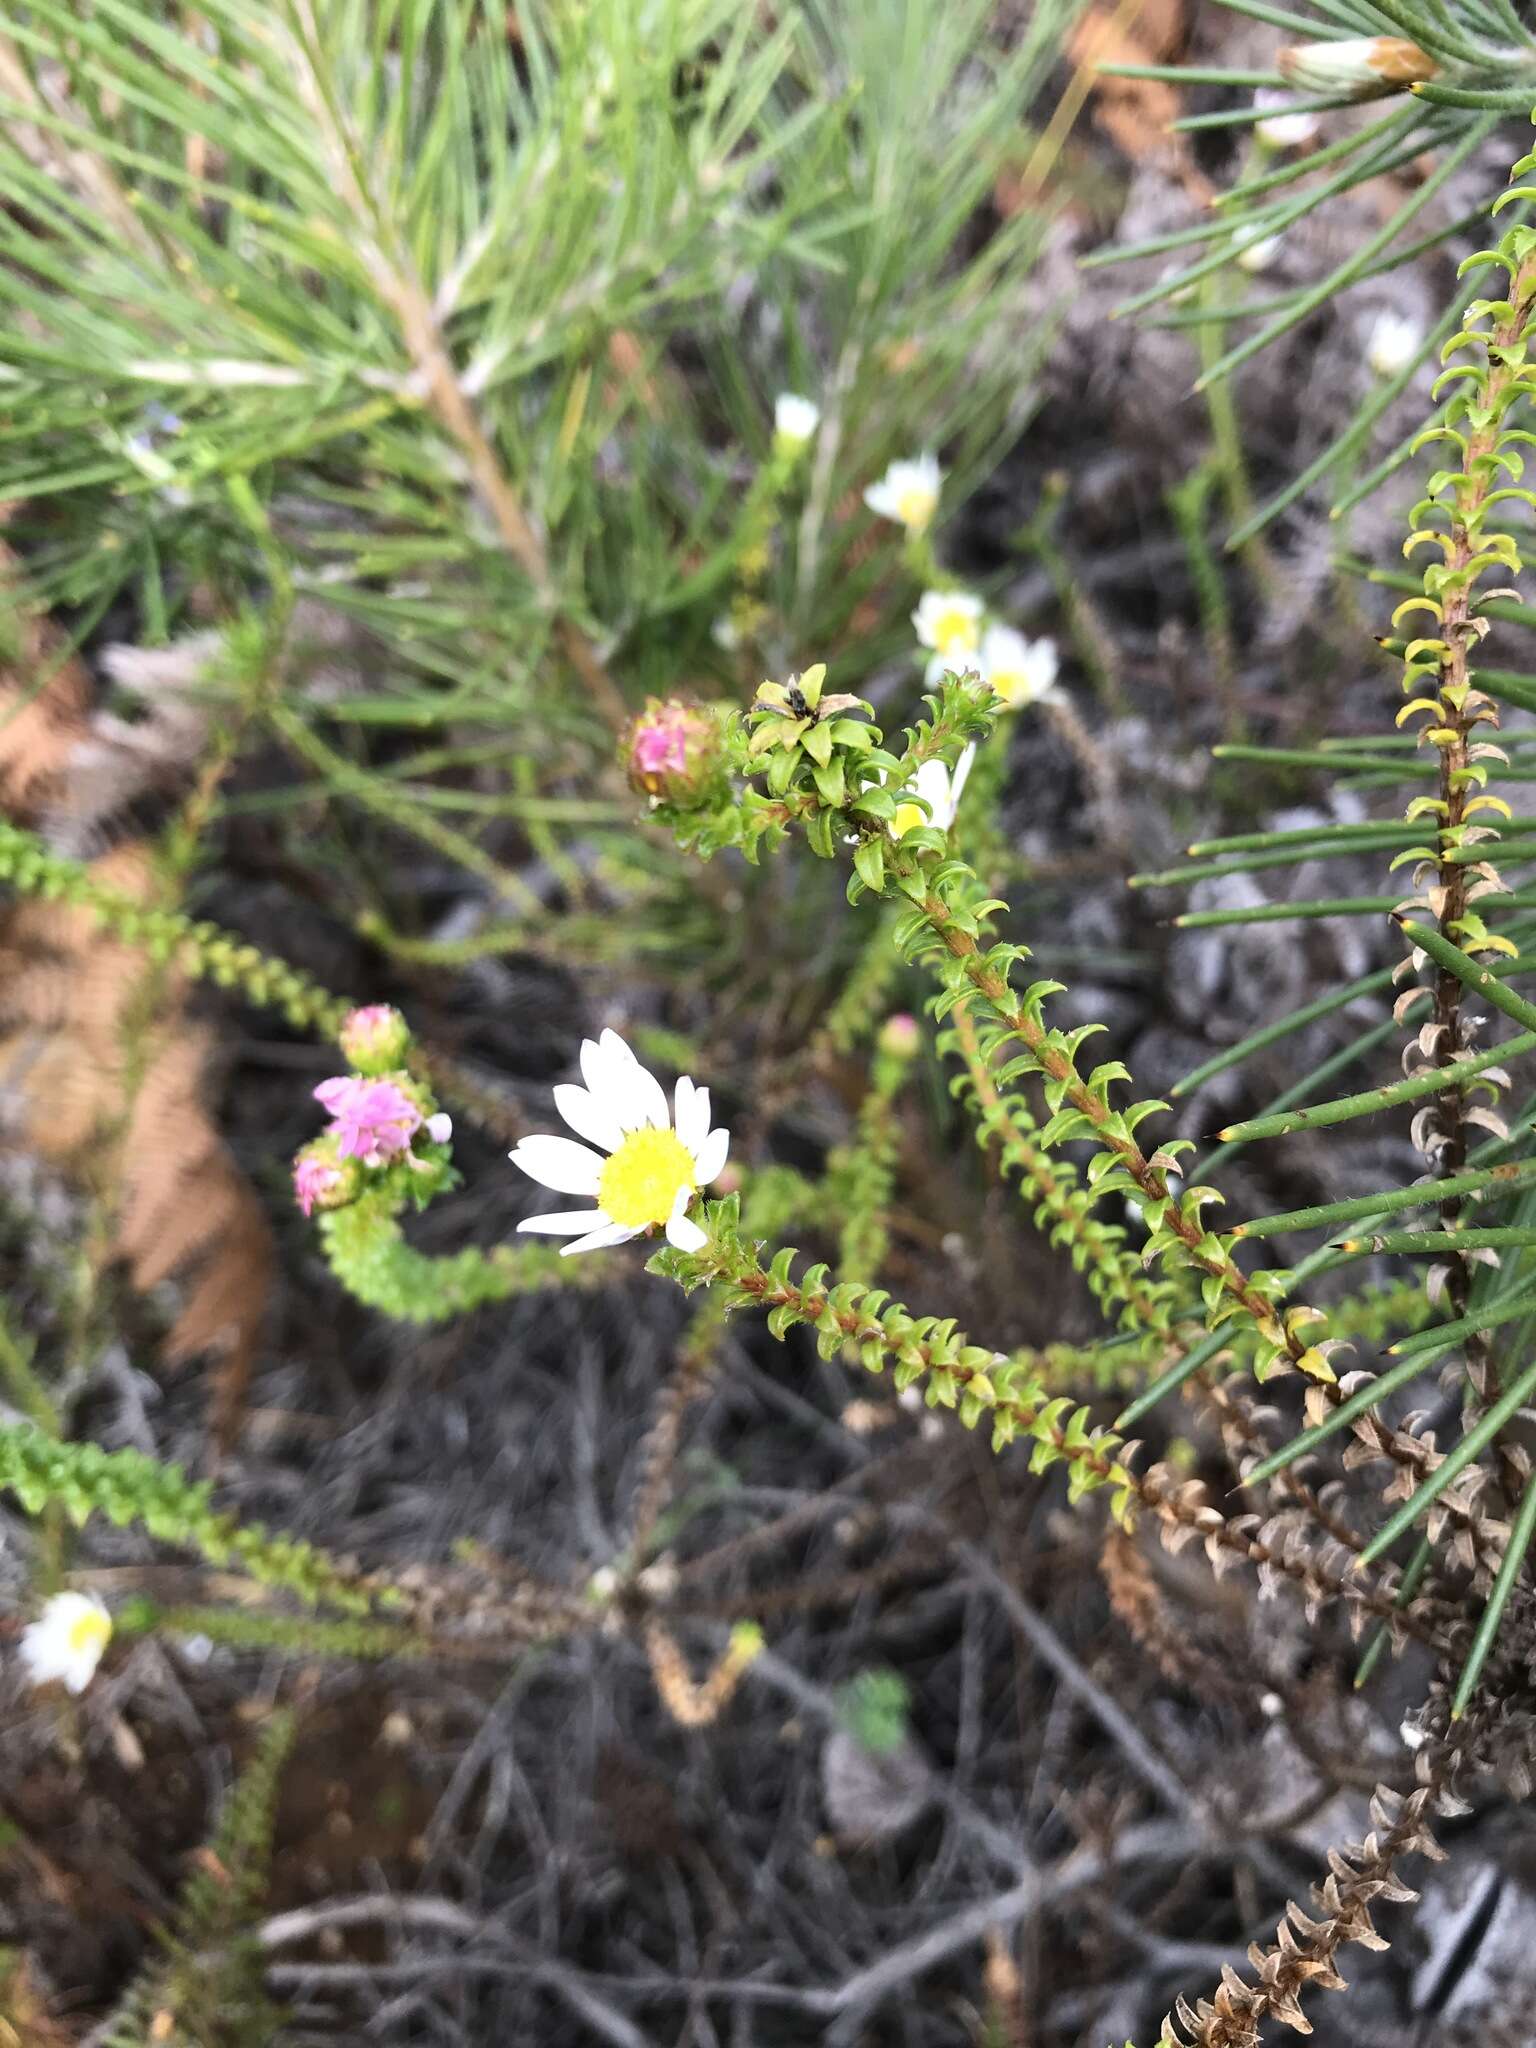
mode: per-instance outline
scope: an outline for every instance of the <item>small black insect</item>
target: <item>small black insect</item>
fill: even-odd
[[[786,697],[788,706],[793,715],[799,718],[814,719],[815,713],[813,709],[807,702],[798,684],[792,681],[786,688]]]

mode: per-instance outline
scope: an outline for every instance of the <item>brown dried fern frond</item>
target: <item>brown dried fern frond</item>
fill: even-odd
[[[207,1107],[213,1046],[212,1033],[186,1016],[186,983],[133,948],[106,937],[90,912],[67,905],[23,898],[0,921],[0,1094],[12,1140],[68,1173],[87,1178],[113,1216],[112,1248],[141,1292],[175,1279],[182,1295],[163,1348],[172,1363],[205,1355],[217,1361],[212,1421],[217,1441],[227,1444],[237,1425],[270,1283],[274,1253],[263,1210],[220,1139]],[[43,620],[21,621],[21,662],[0,669],[0,802],[7,814],[78,850],[100,845],[141,795],[188,784],[204,734],[204,720],[186,693],[207,646],[115,664],[143,689],[149,709],[141,724],[93,716],[91,678]],[[128,838],[97,854],[89,871],[116,892],[149,903],[164,890],[151,849],[141,840]],[[0,552],[0,584],[9,564]]]

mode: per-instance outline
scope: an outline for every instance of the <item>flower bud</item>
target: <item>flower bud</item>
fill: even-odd
[[[1286,47],[1277,54],[1277,69],[1289,85],[1313,93],[1361,100],[1390,94],[1414,83],[1436,78],[1439,68],[1435,60],[1413,42],[1397,37],[1380,36],[1332,41],[1320,41]]]
[[[638,793],[681,806],[696,806],[706,799],[719,775],[722,757],[720,725],[712,709],[675,698],[664,700],[652,698],[631,725],[623,743],[622,758],[630,786]]]
[[[293,1179],[295,1199],[305,1217],[311,1216],[316,1209],[334,1209],[345,1205],[356,1197],[359,1174],[355,1162],[341,1159],[334,1139],[323,1135],[300,1151],[294,1162]]]
[[[817,431],[820,421],[820,409],[812,400],[793,393],[781,393],[776,400],[774,418],[774,452],[786,457],[796,456],[809,446]]]
[[[1288,111],[1285,93],[1261,90],[1255,96],[1255,110],[1265,110],[1254,126],[1255,138],[1262,147],[1278,151],[1304,147],[1316,139],[1321,125],[1319,116],[1313,113]]]
[[[915,1018],[907,1013],[897,1013],[889,1017],[881,1028],[878,1039],[878,1046],[881,1051],[903,1058],[912,1058],[918,1050],[921,1042],[920,1028]]]
[[[1385,380],[1396,376],[1408,366],[1423,344],[1424,332],[1416,322],[1388,308],[1377,314],[1365,335],[1365,356],[1368,366],[1376,376]]]
[[[350,1067],[373,1077],[399,1068],[404,1062],[410,1043],[409,1028],[400,1012],[388,1004],[373,1004],[354,1009],[343,1022],[338,1035],[338,1043]]]

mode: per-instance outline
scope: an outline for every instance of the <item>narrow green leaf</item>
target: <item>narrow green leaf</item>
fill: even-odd
[[[1265,924],[1343,916],[1384,915],[1401,901],[1401,897],[1384,896],[1329,899],[1268,904],[1240,909],[1182,913],[1171,921],[1178,929],[1215,929],[1243,925]]]
[[[1173,1365],[1168,1368],[1124,1409],[1113,1425],[1115,1432],[1123,1432],[1150,1410],[1167,1394],[1178,1387],[1232,1341],[1232,1332],[1225,1326],[1207,1335]]]
[[[1504,1192],[1523,1191],[1536,1184],[1536,1161],[1523,1168],[1497,1167],[1413,1184],[1412,1186],[1281,1213],[1244,1222],[1236,1227],[1233,1234],[1240,1239],[1261,1238],[1292,1231],[1319,1228],[1405,1209],[1435,1206],[1443,1201],[1492,1187]]]
[[[1304,1430],[1257,1465],[1242,1482],[1246,1488],[1262,1483],[1320,1445],[1403,1386],[1410,1383],[1426,1369],[1423,1359],[1416,1358],[1401,1363],[1357,1390],[1331,1410],[1322,1421]]]
[[[1379,839],[1385,844],[1410,843],[1423,834],[1419,825],[1388,821],[1380,824],[1341,826],[1243,834],[1193,843],[1185,850],[1193,858],[1284,848],[1310,848],[1320,842],[1331,844],[1337,838],[1364,842]],[[1536,693],[1536,677],[1531,677],[1532,689]]]
[[[1468,1430],[1431,1475],[1367,1543],[1359,1558],[1362,1565],[1374,1562],[1402,1536],[1492,1441],[1536,1389],[1536,1364],[1531,1364]]]
[[[1363,996],[1391,987],[1394,970],[1382,969],[1344,985],[1266,1025],[1206,1061],[1175,1083],[1168,1092],[1175,1098],[1188,1094],[1216,1075],[1239,1064],[1257,1052]]]
[[[1402,833],[1394,828],[1388,837],[1379,832],[1357,835],[1312,834],[1311,845],[1254,853],[1231,860],[1200,863],[1154,872],[1136,873],[1126,879],[1132,889],[1185,886],[1200,881],[1295,866],[1303,861],[1338,859],[1365,852],[1390,849],[1401,841]],[[1413,836],[1423,837],[1422,830]]]
[[[1225,744],[1212,748],[1213,757],[1217,759],[1264,763],[1269,765],[1320,768],[1335,772],[1346,770],[1378,770],[1398,775],[1405,781],[1412,778],[1404,770],[1426,775],[1433,773],[1438,765],[1435,761],[1402,760],[1389,754],[1350,753],[1342,750],[1271,748],[1251,745]]]
[[[1380,1233],[1340,1241],[1332,1248],[1347,1256],[1362,1256],[1374,1253],[1414,1256],[1427,1253],[1442,1252],[1452,1253],[1477,1249],[1526,1249],[1536,1245],[1536,1227],[1511,1225],[1482,1228],[1453,1229],[1417,1232],[1407,1231]]]
[[[1499,1300],[1476,1308],[1460,1318],[1413,1334],[1388,1347],[1388,1355],[1407,1356],[1448,1349],[1464,1336],[1474,1334],[1520,1318],[1525,1313],[1536,1310],[1536,1290],[1519,1294],[1511,1300]]]
[[[1474,1056],[1379,1089],[1338,1098],[1333,1101],[1253,1119],[1229,1127],[1218,1134],[1224,1143],[1280,1136],[1297,1130],[1326,1127],[1399,1105],[1456,1089],[1491,1065],[1520,1056],[1536,1047],[1536,1032],[1526,1032]]]
[[[1536,1006],[1517,994],[1487,967],[1479,964],[1432,927],[1404,920],[1401,927],[1406,938],[1470,989],[1512,1018],[1530,1028],[1536,1028]]]
[[[1505,1554],[1482,1614],[1468,1658],[1460,1676],[1451,1709],[1452,1720],[1460,1718],[1465,1711],[1495,1641],[1502,1615],[1516,1584],[1536,1530],[1536,1473],[1527,1480]]]
[[[1434,1552],[1434,1545],[1428,1535],[1420,1537],[1403,1573],[1394,1597],[1394,1606],[1401,1610],[1407,1606],[1425,1575]],[[1391,1633],[1389,1626],[1384,1623],[1378,1626],[1357,1670],[1353,1685],[1358,1690],[1366,1684],[1390,1641]]]

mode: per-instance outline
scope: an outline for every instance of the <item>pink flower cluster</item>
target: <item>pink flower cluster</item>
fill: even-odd
[[[315,1097],[333,1119],[332,1131],[340,1158],[355,1157],[368,1166],[379,1166],[409,1149],[411,1139],[425,1121],[416,1103],[393,1081],[350,1075],[328,1079],[313,1090]]]

